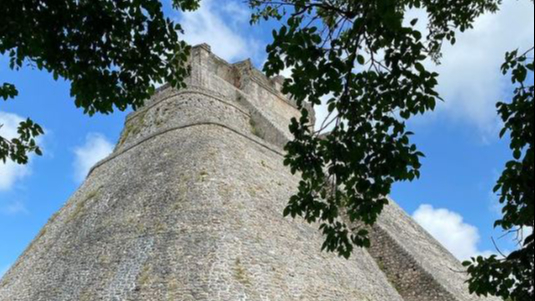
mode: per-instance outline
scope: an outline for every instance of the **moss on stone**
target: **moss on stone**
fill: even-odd
[[[150,283],[151,274],[150,267],[149,265],[145,265],[143,268],[143,269],[139,275],[137,282],[138,286],[142,287],[148,285],[149,281]]]
[[[238,257],[235,262],[235,266],[234,271],[235,271],[234,275],[236,280],[240,283],[246,286],[251,284],[250,278],[246,270],[243,266],[240,259]]]
[[[49,223],[54,223],[57,218],[59,214],[59,211],[55,213],[49,218]]]
[[[73,211],[67,218],[66,222],[68,223],[73,221],[77,219],[78,217],[82,215],[86,208],[86,206],[89,201],[98,197],[101,187],[98,188],[88,193],[85,198],[81,201],[77,202]]]
[[[81,301],[88,301],[95,300],[95,296],[93,292],[89,290],[85,290],[80,294],[79,299]]]
[[[145,121],[146,111],[142,111],[144,112],[139,113],[139,115],[127,121],[125,125],[125,128],[121,136],[120,140],[118,144],[119,147],[123,145],[127,141],[130,136],[135,135],[133,136],[138,135],[141,131],[141,130],[145,125]]]
[[[177,297],[177,293],[179,290],[180,286],[178,280],[175,278],[173,278],[169,280],[167,284],[167,300],[169,301],[173,301],[178,299]]]
[[[37,236],[30,244],[27,249],[27,253],[30,253],[31,251],[34,247],[37,242],[45,235],[47,231],[46,226],[45,227],[41,229]],[[20,261],[16,263],[20,263]]]
[[[155,229],[157,233],[165,233],[167,230],[167,228],[165,224],[161,222],[158,222],[156,225],[156,229]]]
[[[270,170],[274,168],[271,168],[263,159],[261,162],[261,166],[267,169],[271,169]]]
[[[250,123],[249,121],[251,128],[251,133],[256,136],[263,139],[264,138],[261,131],[259,130],[257,125],[253,118],[250,118]]]
[[[257,194],[258,189],[255,187],[250,187],[252,186],[248,187],[248,192],[250,196],[254,198],[257,197],[258,193]]]
[[[209,175],[208,172],[204,171],[201,171],[198,178],[198,181],[203,183]]]
[[[100,255],[99,258],[98,257],[100,263],[104,265],[110,263],[110,257],[105,253],[104,253]]]

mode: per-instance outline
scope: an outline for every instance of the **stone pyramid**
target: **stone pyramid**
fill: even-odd
[[[268,79],[247,61],[231,65],[212,54],[208,45],[199,45],[191,51],[192,72],[187,81],[188,88],[179,91],[163,86],[147,105],[127,118],[125,128],[113,154],[95,166],[82,186],[58,213],[54,215],[0,283],[0,301],[128,300],[229,301],[462,301],[485,300],[468,295],[460,263],[395,204],[390,205],[373,231],[373,247],[368,250],[357,250],[350,261],[320,251],[323,238],[315,226],[282,217],[282,212],[298,181],[282,164],[283,154],[282,147],[291,136],[287,129],[289,120],[299,114],[293,102],[280,93],[281,78]]]

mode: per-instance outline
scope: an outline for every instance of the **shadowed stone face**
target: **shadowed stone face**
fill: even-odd
[[[0,283],[0,301],[79,300],[131,300],[236,301],[241,300],[270,301],[392,301],[415,300],[465,301],[480,300],[467,294],[462,275],[452,271],[461,269],[457,261],[395,205],[390,207],[374,230],[376,238],[370,251],[358,249],[350,261],[320,251],[323,238],[315,225],[282,217],[282,211],[300,180],[284,167],[282,146],[291,138],[288,128],[289,118],[300,116],[296,106],[277,91],[281,80],[269,80],[246,62],[231,65],[217,58],[204,45],[194,48],[192,56],[192,72],[187,89],[179,91],[163,87],[144,108],[128,117],[122,136],[113,154],[95,166],[84,184],[50,221]]]

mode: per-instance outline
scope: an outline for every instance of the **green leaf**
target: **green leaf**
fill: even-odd
[[[11,98],[16,98],[14,97],[18,96],[18,91],[13,84],[5,83],[1,86],[0,87],[0,97],[4,99],[5,100],[7,100]]]
[[[523,153],[519,150],[515,150],[514,153],[514,155],[513,155],[516,160],[519,160],[521,158],[522,154]]]
[[[425,73],[426,71],[424,66],[420,63],[416,63],[415,66],[416,70],[420,72],[421,73]]]

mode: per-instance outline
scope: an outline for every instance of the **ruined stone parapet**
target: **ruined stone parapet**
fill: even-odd
[[[245,134],[250,133],[281,149],[292,137],[288,128],[289,119],[299,118],[300,114],[295,102],[283,95],[281,91],[284,79],[280,77],[269,79],[251,65],[249,60],[234,64],[230,64],[211,53],[209,46],[204,44],[193,48],[191,58],[191,74],[186,80],[187,88],[179,91],[166,85],[159,89],[152,99],[142,108],[128,116],[125,126],[116,150],[118,151],[132,143],[158,132],[200,123],[217,123],[232,128]],[[311,113],[311,125],[315,123],[313,110],[309,105],[305,105]]]

